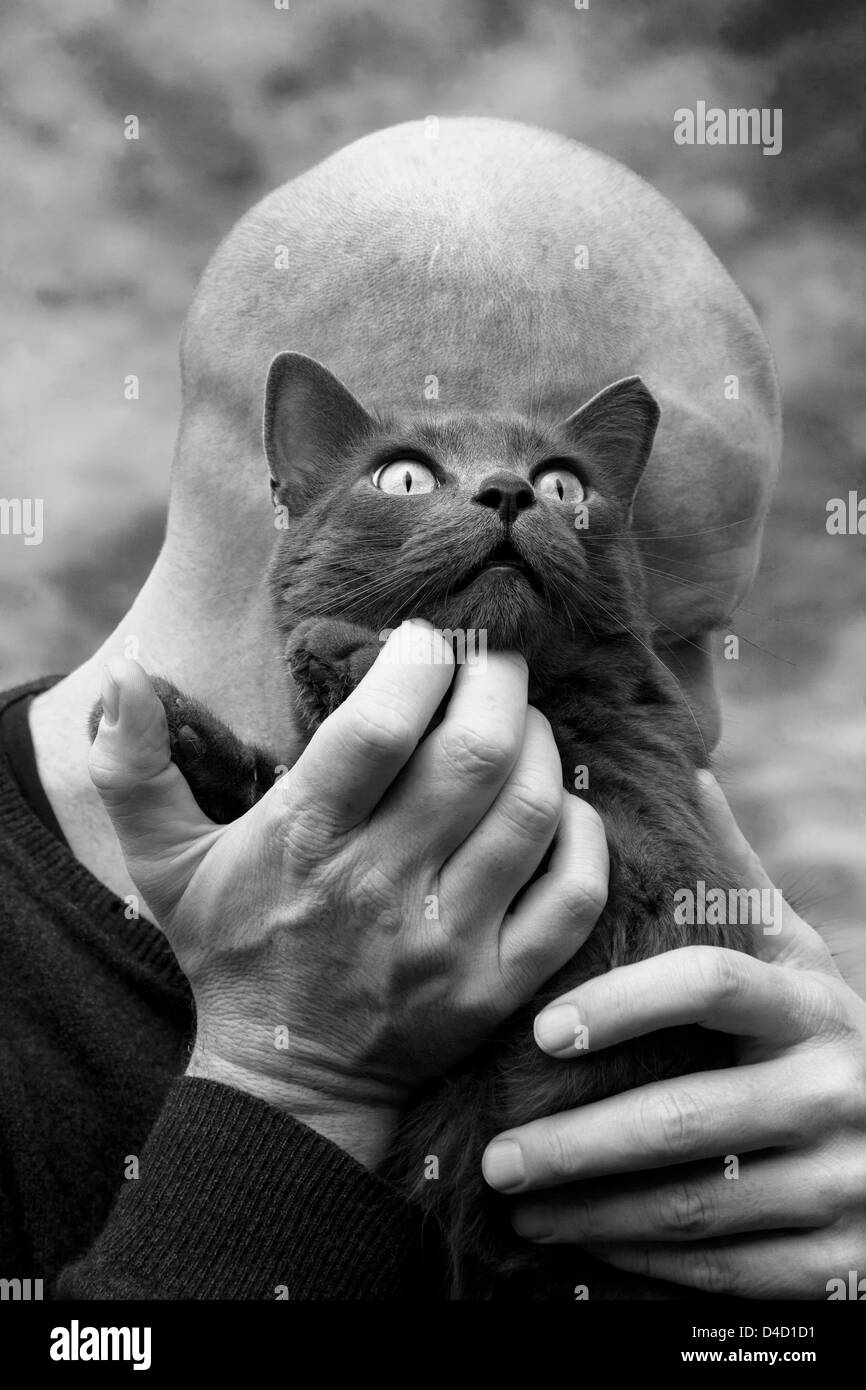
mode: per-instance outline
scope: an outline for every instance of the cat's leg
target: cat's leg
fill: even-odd
[[[337,708],[368,671],[381,650],[381,643],[377,634],[370,629],[335,619],[308,619],[297,626],[289,636],[286,649],[286,661],[295,685],[298,714],[310,734]]]
[[[245,745],[227,726],[202,703],[184,694],[169,681],[157,676],[150,676],[151,683],[165,710],[172,759],[183,773],[199,806],[210,819],[218,823],[227,823],[236,819],[250,809],[273,784],[276,778],[277,760],[264,750],[252,745]],[[93,739],[103,712],[101,702],[97,702],[89,718],[90,735]]]

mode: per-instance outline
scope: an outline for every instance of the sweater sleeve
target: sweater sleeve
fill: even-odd
[[[63,1299],[272,1300],[392,1300],[435,1297],[429,1252],[422,1251],[419,1216],[393,1189],[319,1134],[261,1101],[226,1086],[201,1079],[183,1078],[174,1084],[141,1155],[139,1179],[126,1182],[96,1243],[61,1275],[55,1295]]]

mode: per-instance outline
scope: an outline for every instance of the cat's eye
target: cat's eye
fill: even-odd
[[[380,466],[372,476],[373,486],[391,495],[414,495],[431,492],[439,486],[438,478],[427,465],[415,459],[398,459]]]
[[[537,495],[544,498],[569,504],[575,504],[583,500],[585,493],[579,478],[566,467],[548,465],[533,478],[533,486]]]

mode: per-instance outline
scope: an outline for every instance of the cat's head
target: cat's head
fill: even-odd
[[[489,649],[520,649],[532,665],[556,669],[558,652],[621,634],[640,612],[642,589],[637,554],[628,533],[633,499],[649,456],[660,410],[637,376],[614,382],[561,422],[501,413],[450,412],[442,407],[398,414],[370,413],[324,366],[301,354],[285,352],[272,361],[266,391],[264,438],[281,535],[270,574],[278,621],[287,632],[304,618],[331,615],[381,632],[412,616],[426,618],[440,629],[484,631]]]

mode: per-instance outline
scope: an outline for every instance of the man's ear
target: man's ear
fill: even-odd
[[[335,466],[350,446],[375,426],[373,419],[346,387],[320,363],[302,353],[284,352],[275,357],[270,366],[266,385],[263,430],[264,447],[270,468],[272,500],[296,511],[305,509],[322,486],[331,481]]]
[[[603,491],[626,507],[630,507],[650,455],[660,412],[657,402],[639,377],[633,376],[614,383],[600,391],[565,420],[563,428],[570,441],[591,465],[596,463],[603,477]]]

